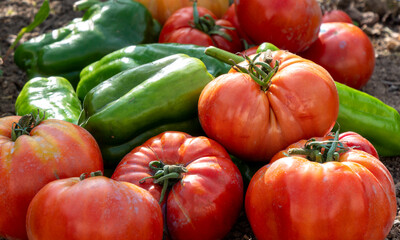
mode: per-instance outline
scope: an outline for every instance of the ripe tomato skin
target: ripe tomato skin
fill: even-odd
[[[334,10],[326,12],[325,12],[322,17],[322,23],[333,22],[340,22],[353,23],[351,17],[345,12],[341,10]]]
[[[335,81],[345,84],[356,89],[359,89],[367,83],[373,73],[375,64],[375,57],[373,45],[367,35],[359,28],[353,24],[337,22],[332,22],[330,23],[323,23],[321,26],[319,36],[309,49],[299,54],[303,57],[311,60],[325,68],[332,76]]]
[[[280,64],[277,73],[272,77],[269,89],[264,92],[256,82],[252,80],[248,74],[233,72],[219,76],[208,84],[203,90],[200,96],[198,105],[199,119],[203,129],[208,136],[220,143],[231,153],[241,159],[249,161],[269,161],[272,156],[290,144],[304,138],[326,135],[332,128],[336,120],[339,106],[337,91],[332,79],[326,70],[312,62],[286,51],[273,51],[272,56],[272,67],[276,59]]]
[[[243,181],[238,168],[234,165],[225,149],[220,144],[206,137],[193,137],[181,132],[168,131],[152,138],[133,150],[123,158],[112,176],[113,179],[130,182],[150,191],[156,199],[160,199],[161,187],[150,179],[143,183],[138,183],[142,178],[151,176],[152,172],[148,164],[154,160],[160,160],[165,164],[183,164],[188,170],[180,181],[175,183],[167,195],[163,205],[166,223],[171,239],[211,240],[221,239],[230,231],[240,212],[243,202]]]
[[[316,0],[288,0],[284,1],[280,0],[235,0],[237,17],[240,25],[247,36],[252,40],[254,44],[258,45],[264,42],[268,42],[273,44],[282,49],[295,53],[306,50],[317,38],[319,27],[322,20],[322,13],[319,5]]]
[[[263,167],[253,176],[246,194],[245,203],[246,214],[257,239],[262,240],[334,240],[338,239],[345,240],[379,240],[384,239],[390,230],[396,215],[396,200],[393,180],[389,172],[381,162],[370,154],[357,150],[352,150],[340,156],[338,162],[317,163],[298,156],[281,158],[274,162]]]
[[[210,35],[197,29],[190,24],[193,23],[193,7],[186,7],[180,9],[172,14],[165,23],[161,31],[159,38],[159,43],[171,43],[194,44],[207,47],[208,46],[215,46],[230,52],[236,52],[241,50],[242,46],[239,38],[235,30],[221,28],[220,31],[225,33],[231,37],[231,41],[228,40],[219,35],[215,34]],[[228,20],[219,19],[208,9],[201,7],[197,7],[198,11],[200,17],[209,14],[215,21],[216,25],[227,27],[234,27]]]
[[[350,132],[344,132],[339,135],[339,139],[337,140],[344,142],[347,147],[353,147],[359,150],[366,152],[370,154],[379,160],[379,156],[376,149],[375,148],[369,141],[357,133],[349,131]]]
[[[230,6],[222,17],[222,19],[228,20],[233,26],[235,28],[238,35],[241,40],[245,40],[249,46],[253,44],[251,40],[247,36],[241,28],[237,17],[236,10],[236,4],[234,3],[230,5]]]
[[[145,190],[127,182],[120,182],[101,176],[81,180],[78,178],[72,178],[57,180],[48,184],[42,189],[38,193],[33,199],[29,207],[27,215],[27,225],[28,235],[30,240],[82,240],[87,239],[106,240],[111,239],[162,240],[163,222],[161,208],[155,199]]]
[[[103,171],[103,164],[100,150],[94,138],[84,129],[78,126],[68,122],[53,119],[45,120],[33,129],[29,135],[23,135],[17,138],[15,142],[11,140],[11,134],[12,124],[21,118],[18,116],[10,116],[8,117],[0,118],[0,210],[1,214],[0,221],[0,236],[6,236],[13,239],[27,239],[25,225],[26,213],[29,203],[34,196],[45,184],[58,178],[64,178],[78,176],[84,172],[88,172],[100,170]]]

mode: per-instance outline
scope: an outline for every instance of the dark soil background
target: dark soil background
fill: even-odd
[[[335,8],[343,9],[351,16],[368,35],[372,41],[376,52],[376,64],[373,76],[368,83],[362,90],[378,98],[400,112],[400,0],[333,0],[331,1],[321,1],[321,5],[324,10]],[[23,0],[0,0],[0,54],[3,58],[0,62],[0,69],[4,72],[0,79],[0,117],[15,115],[14,104],[19,93],[27,79],[25,73],[16,66],[13,61],[13,55],[6,56],[7,50],[15,39],[20,29],[30,24],[43,1]],[[25,35],[22,41],[62,26],[74,18],[82,16],[82,12],[74,12],[72,8],[73,0],[50,0],[51,12],[48,19],[32,32]],[[255,239],[244,213],[243,211],[236,225],[225,239],[227,240],[240,239],[244,240]],[[397,201],[400,206],[400,156],[396,157],[380,157],[382,161],[392,174],[396,185]],[[398,214],[391,231],[386,240],[400,240],[400,215]]]

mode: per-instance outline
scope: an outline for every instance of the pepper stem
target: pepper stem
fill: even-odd
[[[159,203],[162,203],[163,200],[166,192],[169,186],[176,182],[178,180],[182,178],[182,173],[185,173],[189,170],[182,165],[166,165],[160,161],[151,161],[149,164],[149,168],[153,170],[155,172],[152,176],[143,178],[138,182],[143,184],[146,180],[151,178],[154,179],[153,182],[159,184],[163,186],[160,198]]]
[[[38,109],[38,113],[39,114],[35,115],[33,113],[22,116],[18,122],[19,123],[15,122],[12,124],[12,128],[11,137],[12,141],[16,141],[17,138],[23,135],[30,135],[30,132],[45,119],[45,113],[44,113],[42,118],[40,118],[39,110]]]

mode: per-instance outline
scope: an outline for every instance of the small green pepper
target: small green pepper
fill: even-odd
[[[164,57],[179,53],[187,54],[189,56],[199,58],[206,66],[210,74],[217,76],[226,72],[230,69],[230,66],[211,57],[204,54],[205,47],[188,44],[166,43],[154,43],[150,44],[143,44],[124,48],[111,53],[105,56],[100,60],[91,64],[84,68],[80,74],[80,80],[77,87],[77,93],[79,98],[83,100],[88,91],[100,83],[106,80],[114,75],[127,69],[157,60]]]
[[[21,44],[16,50],[14,56],[15,62],[21,69],[26,70],[30,78],[37,76],[61,76],[67,78],[75,88],[79,79],[79,73],[84,67],[109,53],[121,48],[131,45],[145,43],[156,42],[161,28],[159,23],[153,19],[150,12],[140,3],[130,0],[110,0],[105,2],[94,4],[87,10],[82,18],[74,19],[69,25],[39,36]]]
[[[73,87],[67,79],[60,77],[51,77],[47,78],[41,77],[37,77],[27,81],[17,98],[15,105],[16,114],[21,116],[39,111],[41,117],[45,116],[46,119],[59,119],[77,124],[81,110],[81,103],[77,96]]]

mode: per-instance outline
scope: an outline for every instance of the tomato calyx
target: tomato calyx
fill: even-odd
[[[19,123],[15,122],[12,124],[12,128],[11,137],[12,141],[16,141],[17,138],[23,135],[30,135],[31,130],[41,123],[44,119],[45,117],[45,113],[41,119],[39,115],[39,110],[37,115],[34,115],[33,113],[22,116],[18,122]]]
[[[154,179],[153,182],[159,184],[163,186],[160,197],[159,203],[162,203],[163,200],[167,189],[181,179],[182,179],[182,173],[185,173],[189,170],[182,165],[167,165],[160,161],[151,161],[149,164],[149,168],[154,172],[153,176],[143,178],[138,182],[140,183],[144,183],[146,179]]]
[[[201,31],[207,34],[208,35],[218,35],[222,37],[231,42],[232,42],[232,38],[226,33],[219,30],[223,29],[234,30],[236,28],[218,25],[217,25],[214,18],[210,15],[206,14],[200,18],[199,13],[197,7],[197,1],[194,1],[193,6],[193,22],[190,23],[191,27],[192,27]]]
[[[270,55],[271,51],[267,51],[260,53],[256,54],[252,59],[246,55],[242,55],[246,60],[248,65],[245,67],[238,64],[234,64],[233,67],[236,71],[248,74],[256,83],[258,83],[263,91],[267,91],[271,83],[271,79],[275,74],[278,70],[279,66],[279,62],[275,61],[274,67],[271,67],[270,64],[273,61]],[[257,60],[261,55],[262,61]]]
[[[289,149],[287,154],[288,156],[295,155],[305,155],[307,159],[315,162],[322,163],[332,161],[338,161],[340,154],[347,151],[351,148],[345,146],[342,142],[338,140],[339,135],[339,131],[337,131],[333,139],[322,141],[317,141],[313,138],[308,140],[305,144],[303,148],[293,148]]]

